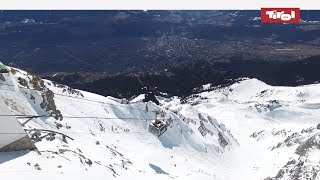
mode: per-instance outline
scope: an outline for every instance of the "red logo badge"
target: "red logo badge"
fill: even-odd
[[[300,8],[261,8],[261,22],[264,23],[296,23],[300,22]]]

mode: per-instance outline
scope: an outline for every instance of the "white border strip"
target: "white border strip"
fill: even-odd
[[[0,0],[0,9],[3,10],[73,10],[259,10],[263,7],[295,7],[300,8],[303,10],[320,10],[320,0]]]

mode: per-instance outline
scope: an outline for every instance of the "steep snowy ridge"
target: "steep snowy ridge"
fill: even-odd
[[[121,100],[106,97],[78,90],[46,80],[41,79],[21,70],[11,68],[10,74],[3,74],[3,79],[0,83],[0,94],[14,115],[38,115],[43,117],[28,119],[19,118],[20,123],[24,125],[39,151],[40,155],[35,152],[25,152],[26,154],[20,157],[19,153],[3,153],[0,168],[1,176],[10,177],[19,177],[25,174],[33,175],[36,171],[35,178],[41,178],[46,175],[68,178],[74,176],[103,178],[113,177],[126,179],[131,176],[157,178],[175,178],[182,179],[196,177],[211,179],[216,175],[210,166],[217,151],[223,151],[228,147],[223,147],[217,142],[211,144],[212,140],[202,136],[198,130],[199,122],[191,127],[170,110],[159,107],[152,103],[142,103],[120,104]],[[148,122],[156,118],[170,122],[168,129],[162,136],[158,137],[148,132]],[[49,130],[57,133],[35,130],[29,131],[33,129]],[[9,170],[14,168],[14,172],[23,172],[15,175]],[[213,154],[210,159],[205,156],[209,152]],[[7,161],[5,156],[14,156],[11,160]],[[228,135],[224,135],[224,139],[229,139]]]
[[[43,116],[30,119],[26,118],[18,118],[20,123],[35,143],[38,151],[27,151],[0,153],[0,178],[25,179],[89,179],[130,179],[220,179],[319,179],[320,147],[320,84],[316,84],[298,87],[276,87],[270,86],[256,79],[244,79],[230,86],[192,95],[183,99],[176,97],[169,98],[157,97],[160,103],[159,107],[151,102],[142,102],[143,96],[139,96],[130,102],[110,97],[106,97],[72,88],[33,76],[22,70],[10,68],[10,74],[0,74],[0,95],[14,115],[32,115]],[[167,130],[159,138],[148,131],[148,123],[155,118],[164,121],[168,124]]]
[[[229,129],[235,138],[241,146],[232,146],[231,150],[222,154],[218,166],[220,175],[218,179],[238,179],[240,174],[242,179],[319,179],[320,150],[318,137],[320,132],[320,113],[319,108],[320,96],[320,85],[316,84],[298,87],[276,87],[270,86],[256,79],[244,79],[230,86],[193,95],[182,100],[176,97],[171,100],[160,100],[162,106],[172,109],[178,109],[181,114],[187,116],[195,116],[199,113],[207,115]]]

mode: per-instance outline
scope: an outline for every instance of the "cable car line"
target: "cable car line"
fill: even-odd
[[[136,110],[143,111],[144,111],[145,113],[146,109],[141,109],[128,106],[116,104],[106,102],[102,101],[100,101],[84,98],[75,97],[68,95],[58,93],[54,93],[54,95],[66,97],[71,98],[82,100],[93,102],[105,104],[113,106],[122,107],[124,108]],[[44,92],[35,89],[31,89],[24,87],[17,86],[21,89],[24,89],[37,92],[43,93]],[[14,85],[0,83],[0,85],[2,85],[14,87]],[[2,89],[5,90],[16,92],[15,90],[7,89]],[[157,112],[155,111],[147,111],[150,112]],[[50,90],[49,87],[48,89]],[[40,94],[35,94],[38,95]],[[105,98],[107,98],[106,96]]]

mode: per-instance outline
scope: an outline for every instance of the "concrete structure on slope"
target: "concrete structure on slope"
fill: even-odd
[[[0,73],[8,73],[9,71],[5,65],[0,61]]]
[[[34,144],[26,133],[22,128],[19,122],[18,121],[12,114],[2,98],[0,96],[0,152],[18,151],[21,150],[31,150],[36,149],[35,145]]]

